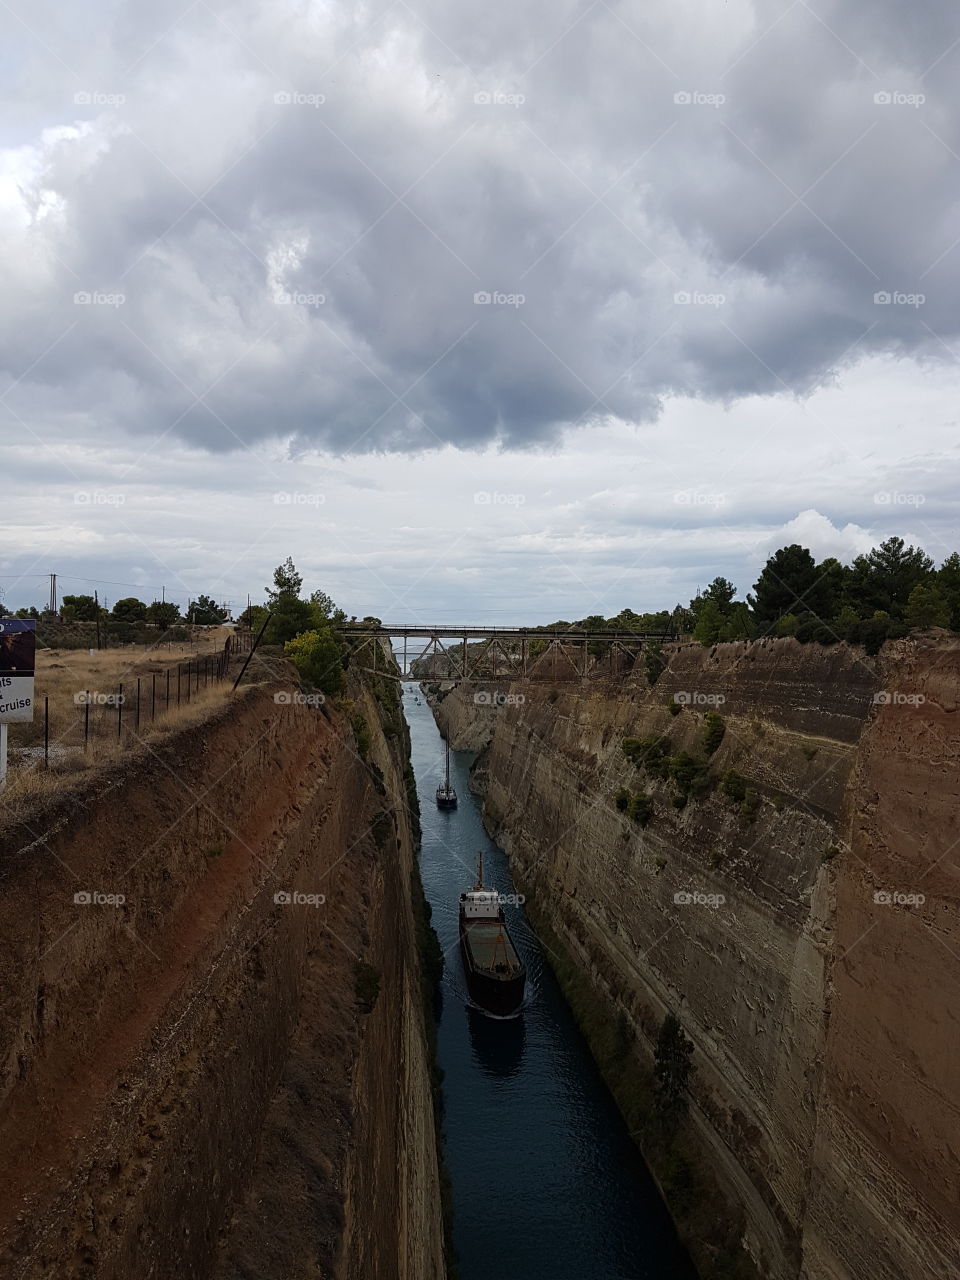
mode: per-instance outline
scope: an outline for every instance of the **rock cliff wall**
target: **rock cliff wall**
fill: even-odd
[[[694,1047],[689,1120],[699,1163],[743,1220],[743,1242],[761,1276],[926,1278],[960,1273],[960,1075],[956,1070],[960,989],[957,858],[960,650],[955,639],[928,637],[890,644],[876,660],[844,646],[826,649],[789,640],[675,649],[653,689],[640,673],[621,683],[513,684],[514,703],[485,716],[489,741],[478,772],[489,826],[509,854],[534,916],[557,939],[606,1010],[635,1032],[637,1069],[648,1071],[657,1030],[668,1010],[677,1014]],[[676,780],[630,762],[621,747],[624,737],[668,739],[670,754],[710,760],[707,782],[695,782],[681,808]],[[439,723],[456,747],[464,742],[474,695],[457,690],[435,705]],[[652,808],[645,827],[617,807],[617,792],[646,795]],[[723,716],[724,738],[709,758],[705,743],[708,710]],[[705,1275],[711,1273],[711,1253],[691,1242]]]
[[[357,684],[350,711],[366,740],[360,750],[349,714],[274,700],[275,687],[255,687],[211,721],[125,760],[124,766],[4,834],[0,891],[0,1273],[21,1278],[236,1277],[441,1280],[444,1272],[438,1169],[414,920],[415,845],[405,802],[406,745],[393,713]]]

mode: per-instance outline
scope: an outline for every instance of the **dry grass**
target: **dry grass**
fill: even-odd
[[[115,736],[92,740],[88,751],[68,750],[51,758],[50,768],[43,768],[42,750],[10,771],[6,787],[0,794],[0,826],[26,818],[30,812],[45,801],[79,787],[87,787],[106,769],[123,758],[142,755],[158,744],[189,727],[202,723],[230,702],[246,695],[247,687],[233,693],[229,680],[209,687],[178,708],[174,705],[166,715],[159,715],[155,722],[143,726],[139,734],[130,733],[120,742]]]
[[[166,709],[168,671],[170,675],[170,708],[177,703],[177,669],[181,667],[180,702],[186,698],[186,666],[220,654],[229,629],[217,628],[195,642],[179,644],[159,643],[153,646],[129,646],[92,652],[85,650],[38,650],[35,689],[35,717],[33,723],[10,725],[9,738],[13,765],[17,762],[16,749],[36,746],[43,743],[44,697],[49,702],[49,733],[51,745],[68,751],[83,746],[85,718],[84,695],[93,694],[89,712],[89,737],[101,742],[117,735],[117,702],[106,702],[121,695],[125,698],[122,719],[132,728],[136,720],[137,684],[140,680],[140,729],[156,714],[160,716]],[[196,681],[194,677],[190,693],[193,698]],[[201,694],[205,683],[201,674]]]

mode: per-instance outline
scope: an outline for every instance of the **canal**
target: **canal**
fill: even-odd
[[[687,1280],[695,1275],[680,1246],[653,1182],[600,1075],[521,907],[507,906],[508,927],[529,973],[522,1014],[511,1020],[492,1019],[469,1003],[458,948],[458,895],[475,880],[477,851],[484,850],[485,883],[507,895],[514,893],[507,858],[484,833],[478,802],[467,786],[472,753],[451,752],[451,778],[460,799],[455,812],[437,811],[434,795],[444,769],[443,742],[430,709],[416,685],[405,684],[403,703],[411,734],[412,760],[422,812],[421,876],[445,958],[438,1031],[438,1059],[443,1072],[445,1158],[451,1183],[459,1280]]]

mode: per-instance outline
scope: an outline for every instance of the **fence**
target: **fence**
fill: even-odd
[[[179,708],[191,705],[207,690],[233,678],[232,661],[250,653],[253,637],[245,631],[231,638],[231,648],[164,666],[160,660],[144,657],[139,665],[157,665],[158,670],[120,672],[126,677],[105,687],[65,691],[37,699],[35,723],[11,728],[22,731],[11,735],[11,762],[49,769],[51,761],[90,753],[98,746],[122,744],[139,735],[142,729]]]

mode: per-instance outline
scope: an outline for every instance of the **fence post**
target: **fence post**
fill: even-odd
[[[84,753],[88,751],[89,729],[90,690],[85,690],[84,722]]]
[[[139,731],[140,721],[141,684],[141,678],[137,677],[137,691],[135,717],[135,727],[137,732]]]
[[[44,767],[48,769],[49,765],[49,699],[46,695],[44,698]]]
[[[122,734],[122,719],[123,697],[123,686],[121,682],[119,686],[118,701],[118,742],[121,738]]]
[[[165,694],[166,692],[164,708],[165,712],[169,709],[170,697],[170,668],[167,666],[166,675],[166,687]]]
[[[156,712],[156,673],[152,673],[151,702],[151,721],[155,720]]]
[[[181,664],[178,664],[177,694],[177,706],[179,707],[181,699]]]

